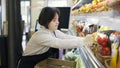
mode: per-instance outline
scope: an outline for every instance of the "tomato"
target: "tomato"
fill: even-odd
[[[101,42],[103,43],[100,43],[103,47],[107,46],[107,43],[105,42]]]
[[[103,47],[100,51],[100,53],[104,56],[110,55],[110,47]]]
[[[101,53],[104,57],[106,55],[106,51],[104,50],[102,50]]]
[[[105,47],[108,45],[108,40],[109,40],[107,36],[103,35],[99,35],[97,39],[97,42],[101,45]]]
[[[82,28],[79,24],[77,27],[77,32],[82,32]]]

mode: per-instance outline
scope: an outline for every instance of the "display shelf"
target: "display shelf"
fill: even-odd
[[[100,17],[98,16],[102,17],[100,16],[104,17],[102,16],[108,17],[112,15],[113,11],[111,10],[109,11],[107,11],[95,12],[84,13],[80,12],[79,14],[74,14],[76,15],[72,14],[72,16],[87,16],[85,17],[90,16],[95,16]]]
[[[86,11],[86,13],[75,11],[77,13],[72,12],[74,13],[71,13],[71,20],[76,20],[75,24],[76,22],[79,23],[80,23],[80,20],[85,20],[85,24],[97,24],[99,26],[103,26],[112,28],[110,29],[112,30],[116,30],[114,31],[120,32],[120,11],[116,10],[118,11],[114,10],[111,9],[107,11],[95,12],[96,11],[92,12],[88,12],[88,14]],[[103,63],[101,62],[97,56],[93,54],[90,48],[86,46],[82,47],[79,49],[81,58],[82,58],[84,63],[86,67],[87,68],[105,68],[109,66],[106,66],[105,62],[103,62],[107,59],[103,60],[102,59]],[[75,7],[78,3],[74,6],[72,7]],[[74,30],[73,34],[75,32]],[[72,30],[71,31],[72,33]]]
[[[105,68],[105,66],[100,62],[96,56],[95,54],[94,56],[94,54],[91,50],[89,46],[82,46],[81,48],[77,48],[78,50],[78,52],[82,61],[83,65],[84,63],[85,68]],[[71,31],[72,34],[75,33]]]
[[[82,19],[86,19],[88,21],[85,23],[90,24],[96,24],[102,26],[106,26],[112,28],[112,30],[114,30],[120,32],[120,14],[117,14],[112,11],[110,11],[108,12],[95,13],[87,14],[82,14],[76,15],[72,15],[71,18],[78,20]]]
[[[103,26],[101,25],[111,27],[113,31],[114,30],[120,32],[120,19],[118,18],[105,17],[107,18],[104,17],[100,17],[102,18],[99,18],[99,22],[98,25],[99,25]]]

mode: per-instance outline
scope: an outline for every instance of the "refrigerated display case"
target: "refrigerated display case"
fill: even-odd
[[[79,49],[81,58],[82,58],[85,64],[85,68],[104,68],[106,67],[102,64],[101,63],[93,54],[89,48],[90,47],[85,46]]]
[[[108,4],[107,6],[107,0],[99,0],[99,1],[100,2],[96,2],[94,1],[98,1],[98,0],[93,0],[92,2],[88,3],[85,4],[76,9],[73,9],[72,10],[71,16],[72,20],[72,26],[70,26],[71,31],[75,32],[74,33],[74,35],[81,36],[83,37],[88,34],[91,34],[90,31],[95,29],[97,30],[92,33],[101,33],[107,35],[108,37],[110,39],[110,35],[115,32],[118,32],[119,35],[120,29],[120,10],[117,9],[109,6]],[[92,49],[89,47],[84,47],[80,48],[80,53],[81,51],[80,55],[83,56],[80,58],[84,59],[84,64],[85,62],[86,66],[89,66],[86,68],[97,68],[97,67],[99,68],[110,67],[111,54],[112,53],[111,50],[109,55],[104,55],[100,53],[98,53],[100,52],[96,49],[99,48],[100,44],[99,45],[97,41],[97,44],[95,43],[97,46],[98,47],[94,47],[93,45],[94,49]],[[107,45],[110,49],[110,50],[112,49],[111,44],[112,46],[112,42],[109,40],[109,43]],[[87,26],[86,32],[83,27],[82,29],[83,24],[84,22],[84,25],[88,25]],[[96,29],[95,26],[92,30],[90,27],[92,25],[96,25]],[[86,35],[81,35],[80,32],[82,32]],[[78,7],[78,3],[80,3],[80,0],[77,4],[76,2],[77,6],[76,7]],[[104,67],[99,67],[99,65],[102,66]],[[92,59],[97,59],[95,60],[90,60]],[[105,61],[110,60],[107,62]],[[74,8],[75,8],[75,6],[73,6]],[[76,27],[80,26],[79,27],[79,28]],[[119,36],[118,34],[117,38]],[[91,53],[92,55],[92,56],[90,55]],[[92,62],[95,61],[97,62]],[[82,30],[80,30],[81,28]],[[103,48],[105,48],[104,46]],[[88,61],[89,59],[89,63]],[[108,63],[110,64],[107,64]]]

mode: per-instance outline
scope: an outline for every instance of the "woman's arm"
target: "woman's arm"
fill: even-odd
[[[72,36],[74,37],[70,36],[71,37],[70,39],[69,36],[63,34],[63,35],[68,37],[67,39],[65,38],[61,38],[55,37],[48,33],[44,33],[38,34],[40,33],[37,34],[36,32],[35,36],[34,34],[31,40],[33,44],[34,43],[41,46],[46,46],[56,48],[61,48],[66,49],[77,48],[90,43],[94,43],[93,42],[92,36],[87,36],[83,38],[84,37],[80,37]]]
[[[57,38],[47,34],[43,34],[39,36],[34,39],[34,43],[37,43],[39,45],[51,47],[55,48],[59,48],[68,49],[80,47],[84,45],[83,38],[76,37],[76,38],[69,39],[65,39]]]
[[[56,30],[55,33],[57,38],[66,39],[73,39],[78,38],[78,37],[66,34],[58,30]]]

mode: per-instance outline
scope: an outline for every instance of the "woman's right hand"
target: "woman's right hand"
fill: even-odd
[[[85,45],[90,45],[94,43],[94,38],[93,34],[89,35],[86,35],[84,39],[84,41]]]

